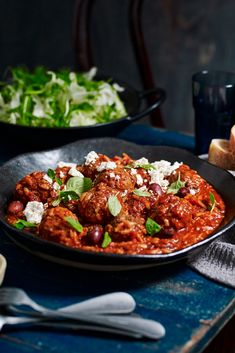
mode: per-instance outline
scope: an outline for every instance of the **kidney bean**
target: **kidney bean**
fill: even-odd
[[[172,237],[174,235],[175,231],[173,227],[168,227],[170,228],[166,228],[162,231],[164,232],[164,236],[168,237]]]
[[[7,208],[8,213],[12,214],[16,214],[22,211],[23,211],[24,207],[23,203],[20,201],[12,201],[8,206],[8,210]]]

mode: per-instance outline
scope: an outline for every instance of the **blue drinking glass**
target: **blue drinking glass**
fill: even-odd
[[[231,127],[235,124],[235,73],[219,71],[203,71],[193,75],[192,80],[192,85],[193,105],[195,113],[195,154],[203,154],[208,153],[210,143],[213,138],[217,138],[228,139],[230,134]]]

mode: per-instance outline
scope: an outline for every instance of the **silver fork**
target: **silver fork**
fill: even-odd
[[[97,314],[125,314],[133,312],[136,306],[134,298],[129,294],[125,292],[114,292],[107,294],[103,295],[92,298],[79,303],[76,303],[56,310],[59,312],[76,314],[82,312],[91,312]],[[28,296],[23,290],[19,288],[9,287],[3,287],[0,291],[0,305],[9,305],[10,302],[14,301],[14,305],[25,305],[29,306],[35,310],[39,312],[49,309],[39,305]],[[19,311],[11,307],[11,310]],[[21,311],[23,313],[25,311]]]
[[[103,326],[93,325],[78,324],[74,324],[58,322],[45,322],[38,318],[18,317],[10,316],[6,316],[0,315],[0,333],[4,325],[12,325],[16,326],[20,325],[24,325],[26,324],[31,326],[31,325],[50,328],[53,329],[60,329],[73,330],[77,331],[82,330],[102,332],[110,333],[120,335],[122,335],[134,338],[142,338],[142,335],[137,333],[131,332],[124,330],[120,330]]]
[[[94,314],[90,312],[86,313],[82,311],[76,314],[74,313],[55,310],[51,310],[40,305],[35,302],[22,290],[18,288],[2,288],[0,291],[0,305],[27,305],[33,307],[36,311],[40,312],[43,318],[56,318],[60,319],[63,318],[67,318],[107,326],[125,330],[141,334],[142,336],[154,339],[159,339],[165,335],[165,330],[163,326],[159,323],[155,321],[141,318],[142,317],[134,317],[126,315],[100,315]]]

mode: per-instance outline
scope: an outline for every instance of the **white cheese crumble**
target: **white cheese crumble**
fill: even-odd
[[[104,170],[111,169],[115,169],[116,167],[116,163],[114,162],[109,161],[107,162],[101,162],[101,164],[97,167],[97,171],[100,172]]]
[[[148,170],[148,173],[150,176],[151,177],[150,184],[156,183],[160,185],[162,188],[166,188],[169,184],[170,183],[166,180],[164,178],[174,172],[182,163],[175,162],[175,163],[171,165],[172,164],[168,161],[162,160],[161,161],[157,161],[150,164],[153,165],[155,169]]]
[[[25,216],[27,221],[34,224],[38,224],[41,222],[44,211],[44,207],[42,202],[35,201],[32,201],[28,202],[23,212]]]
[[[122,178],[118,175],[116,175],[115,177],[115,181],[116,179],[117,181],[121,179]]]
[[[67,167],[71,167],[69,168],[76,167],[77,164],[75,163],[65,162],[62,161],[58,162],[57,166],[60,168]]]
[[[134,166],[137,167],[135,166],[149,164],[148,158],[147,160],[145,157],[143,157],[139,159],[134,162]]]
[[[60,189],[60,185],[56,182],[54,182],[52,186],[55,191],[61,190]]]
[[[43,177],[44,181],[45,180],[50,184],[52,184],[53,181],[46,173]]]
[[[61,170],[59,174],[60,178],[64,178],[65,176],[65,175]]]
[[[82,178],[85,176],[83,174],[76,169],[76,167],[72,167],[69,171],[68,174],[72,176],[77,176]]]
[[[131,171],[130,171],[132,175],[136,175],[137,173],[136,169],[132,168],[131,167]]]
[[[198,191],[192,188],[190,188],[190,193],[191,195],[195,195],[197,192]]]
[[[143,179],[141,175],[140,174],[136,174],[136,178],[137,180],[136,181],[137,185],[141,186],[142,184],[143,186]]]
[[[115,178],[115,173],[112,172],[109,174],[110,178]]]
[[[89,165],[90,164],[95,163],[95,161],[99,158],[98,154],[94,151],[92,151],[88,153],[86,157],[85,155],[85,165]]]

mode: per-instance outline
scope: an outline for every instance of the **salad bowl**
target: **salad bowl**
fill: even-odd
[[[86,138],[103,137],[114,137],[130,124],[150,114],[162,104],[166,98],[166,94],[164,90],[160,88],[140,92],[136,90],[128,84],[122,81],[96,77],[94,81],[102,80],[109,83],[119,88],[118,93],[119,98],[124,107],[123,112],[124,115],[114,119],[95,123],[81,126],[72,125],[66,126],[36,126],[30,123],[26,124],[12,123],[0,119],[0,143],[1,147],[13,154],[31,151],[53,148],[78,140]],[[145,99],[153,94],[156,98],[151,105],[145,105]],[[0,114],[1,112],[1,102],[0,100]]]

